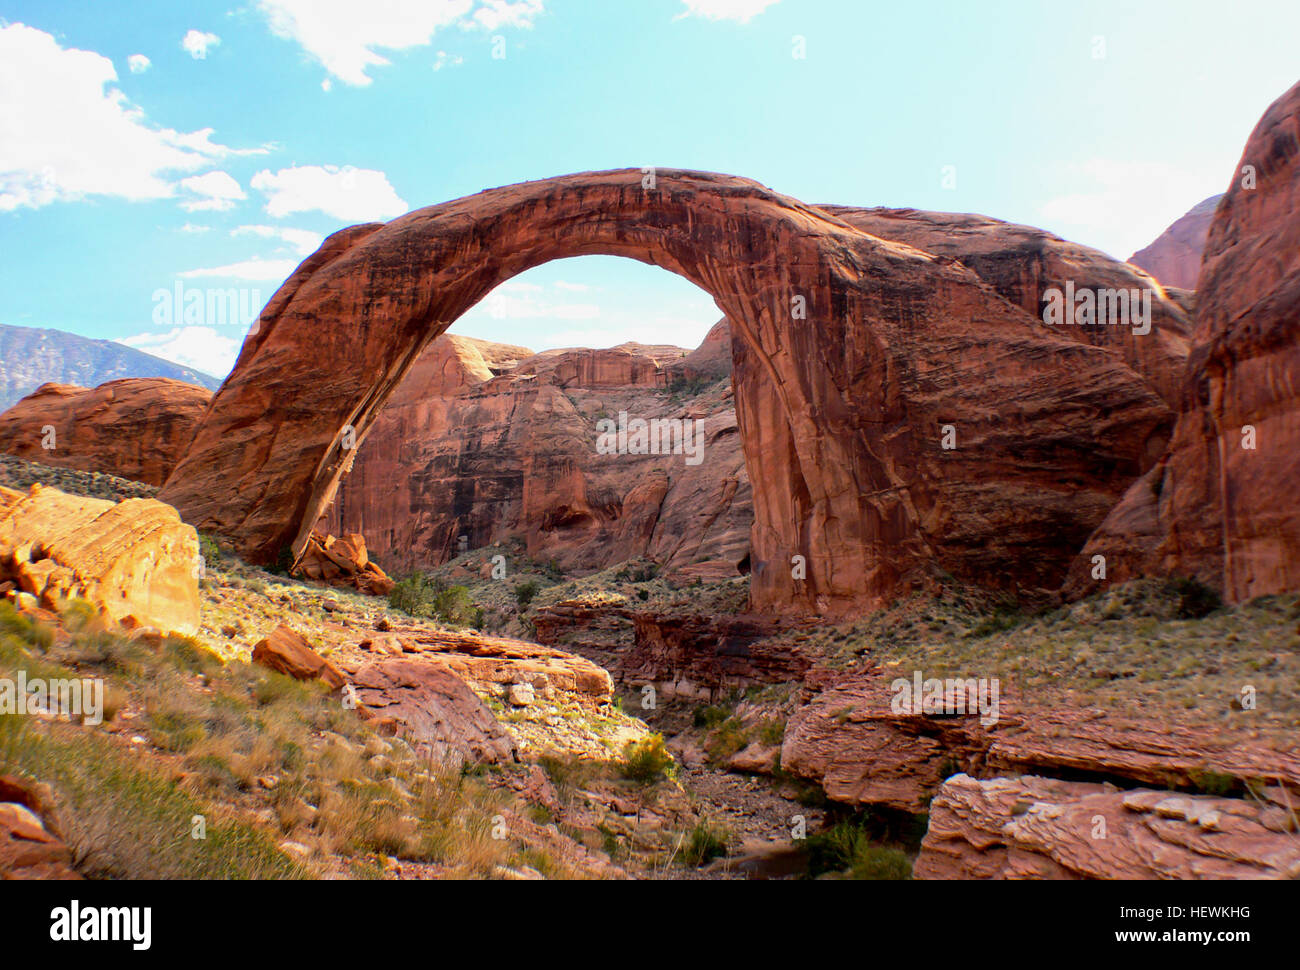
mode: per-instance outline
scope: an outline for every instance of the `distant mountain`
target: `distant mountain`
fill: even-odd
[[[1139,267],[1154,276],[1164,285],[1194,290],[1197,286],[1205,240],[1222,194],[1204,200],[1171,225],[1152,243],[1129,258],[1128,262]]]
[[[124,378],[166,377],[216,390],[222,382],[216,378],[112,341],[85,337],[59,330],[0,325],[0,410],[5,410],[45,382],[59,382],[91,388],[107,381]]]

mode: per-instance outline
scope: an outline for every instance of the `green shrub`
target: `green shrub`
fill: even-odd
[[[1214,612],[1222,607],[1222,599],[1217,591],[1192,578],[1179,576],[1171,579],[1168,584],[1171,592],[1179,597],[1178,615],[1179,619],[1200,619]]]
[[[653,734],[639,741],[629,741],[624,749],[620,770],[624,777],[642,784],[652,783],[670,775],[675,763],[671,755],[667,750],[662,735]]]
[[[447,584],[441,577],[420,573],[415,573],[397,582],[389,597],[389,607],[416,617],[431,619],[457,626],[482,626],[484,612],[474,604],[468,590],[465,586]]]
[[[537,581],[530,579],[516,585],[514,591],[517,604],[520,610],[526,610],[540,590],[541,586]]]

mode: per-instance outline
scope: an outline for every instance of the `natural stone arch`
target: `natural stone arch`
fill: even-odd
[[[628,256],[678,273],[709,293],[731,322],[746,456],[756,494],[751,597],[755,608],[836,613],[878,605],[940,569],[1000,587],[1053,585],[1090,531],[1146,462],[1150,439],[1167,430],[1169,411],[1117,352],[1085,345],[1044,327],[957,262],[876,238],[832,215],[744,179],[707,173],[660,170],[650,188],[639,169],[581,174],[505,187],[418,210],[385,225],[358,226],[335,234],[276,292],[161,495],[199,529],[223,535],[254,560],[273,561],[287,544],[299,550],[349,464],[348,433],[359,445],[378,410],[428,341],[503,281],[552,259],[591,254]],[[939,447],[944,423],[958,427],[958,450]],[[806,579],[791,578],[793,556],[805,557]]]

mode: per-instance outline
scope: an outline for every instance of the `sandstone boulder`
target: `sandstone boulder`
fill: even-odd
[[[443,761],[493,764],[518,760],[515,744],[490,711],[458,675],[437,660],[393,658],[364,665],[354,671],[350,679],[359,701],[370,715],[392,724],[422,750]]]
[[[256,644],[252,653],[253,662],[299,680],[320,679],[336,690],[344,686],[347,680],[340,670],[314,650],[303,636],[285,625],[280,625],[269,636]]]
[[[364,536],[359,533],[350,533],[341,537],[313,532],[293,571],[294,575],[335,585],[351,586],[364,593],[384,597],[393,591],[395,584],[377,563],[370,560]]]
[[[194,432],[213,395],[211,390],[164,377],[114,380],[91,389],[66,384],[46,383],[0,415],[0,451],[44,464],[110,474],[159,487],[193,441]]]
[[[58,610],[70,598],[85,600],[110,620],[130,628],[144,625],[189,636],[197,632],[199,617],[199,546],[195,529],[182,523],[175,510],[153,499],[131,499],[118,503],[70,495],[35,484],[27,493],[0,487],[0,581],[9,580],[48,609]]]
[[[14,776],[0,775],[0,880],[73,880],[82,878],[72,866],[72,854],[61,838],[50,807],[33,784]]]

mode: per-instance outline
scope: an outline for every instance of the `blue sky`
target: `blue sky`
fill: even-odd
[[[239,324],[166,313],[155,293],[235,287],[262,303],[329,231],[508,183],[585,170],[647,165],[704,169],[748,176],[805,201],[972,211],[1037,225],[1126,258],[1199,200],[1224,189],[1247,136],[1265,107],[1300,77],[1300,3],[1258,1],[1238,10],[1202,1],[916,0],[903,4],[850,0],[247,0],[237,3],[0,1],[0,324],[52,327],[119,340],[223,377],[243,337]],[[507,283],[455,325],[455,331],[535,347],[614,344],[626,339],[694,345],[719,315],[708,296],[667,272],[622,259],[591,257],[548,264]]]

